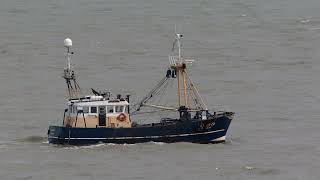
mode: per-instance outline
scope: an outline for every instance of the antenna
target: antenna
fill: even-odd
[[[176,39],[178,46],[178,55],[180,61],[181,59],[181,44],[180,39],[184,36],[182,34],[176,33]]]
[[[70,49],[71,49],[72,45],[72,41],[70,38],[66,38],[64,41],[64,47],[68,48],[67,49],[67,53],[66,57],[67,59],[66,66],[64,70],[64,74],[63,77],[66,81],[68,89],[69,95],[70,100],[71,98],[78,97],[81,92],[80,88],[76,80],[76,77],[74,72],[71,68],[71,57],[73,54]]]
[[[68,48],[68,50],[71,46],[72,48],[72,40],[70,38],[66,38],[64,41],[64,46]]]
[[[178,49],[178,60],[181,61],[181,44],[180,40],[182,39],[183,35],[179,33],[177,33],[176,27],[176,23],[174,27],[175,29],[175,39],[173,43],[172,51],[174,51],[174,50],[177,43]]]
[[[70,52],[70,48],[72,47],[72,40],[70,38],[66,38],[64,41],[64,45],[67,49],[67,65],[66,69],[70,72],[71,68],[71,54],[72,54],[74,53]]]

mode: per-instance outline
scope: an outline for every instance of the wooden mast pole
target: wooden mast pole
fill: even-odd
[[[184,99],[185,107],[188,107],[188,101],[187,98],[188,100],[187,93],[187,87],[186,78],[185,69],[183,69],[182,72],[183,76],[184,90]]]
[[[178,88],[178,104],[180,108],[181,105],[181,96],[180,81],[180,69],[176,67],[177,74]]]
[[[177,73],[178,89],[178,95],[179,107],[183,104],[186,108],[188,105],[187,84],[186,73],[185,71],[186,65],[181,55],[181,44],[180,40],[183,36],[182,35],[175,32],[176,37],[173,45],[173,51],[176,43],[177,43],[178,49],[178,55],[177,59],[174,59],[173,68],[175,69]],[[183,89],[183,93],[182,91]]]

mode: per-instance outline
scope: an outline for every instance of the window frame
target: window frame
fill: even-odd
[[[82,106],[83,110],[84,115],[85,114],[89,114],[90,110],[90,106]],[[87,110],[87,111],[86,112],[86,110]]]
[[[124,110],[125,110],[125,105],[115,105],[114,108],[115,111],[114,111],[115,113],[124,113]],[[116,110],[118,110],[117,112]],[[117,109],[118,108],[118,109]]]
[[[89,109],[89,111],[90,109],[89,114],[97,114],[98,113],[98,109],[97,106],[88,106],[90,107]],[[95,109],[95,112],[92,112],[92,109]]]
[[[115,112],[114,105],[107,105],[106,108],[106,112],[110,114],[110,113],[114,113]],[[109,111],[112,110],[112,112]]]

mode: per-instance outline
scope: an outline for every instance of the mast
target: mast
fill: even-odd
[[[182,58],[181,47],[181,40],[183,36],[182,34],[176,33],[175,34],[175,40],[173,44],[173,50],[172,48],[173,52],[174,50],[175,45],[177,45],[178,51],[178,56],[170,56],[169,59],[171,67],[171,68],[177,72],[178,93],[178,103],[179,107],[184,106],[187,108],[192,109],[189,106],[188,98],[190,97],[194,97],[194,101],[198,103],[200,103],[199,106],[202,110],[207,110],[207,107],[194,84],[188,75],[187,70],[187,63],[191,63],[195,60],[190,60]],[[192,94],[188,95],[190,90]]]
[[[182,57],[181,48],[181,40],[184,35],[175,32],[175,39],[173,44],[172,51],[174,51],[177,45],[177,55],[169,56],[169,60],[170,66],[165,76],[137,105],[135,112],[140,111],[140,108],[144,106],[165,110],[181,111],[178,109],[186,109],[191,112],[192,111],[204,111],[209,110],[204,102],[204,101],[200,95],[198,90],[195,85],[192,81],[188,74],[188,67],[195,61],[191,59],[186,59]],[[169,107],[166,105],[161,105],[147,103],[152,99],[156,99],[155,98],[161,91],[164,92],[169,81],[174,81],[177,80],[177,89],[178,103],[178,107]]]
[[[180,85],[180,71],[177,71],[177,76],[178,90],[177,88],[178,92],[178,104],[180,108],[181,105],[181,92],[180,88],[181,90]]]
[[[183,75],[184,89],[183,88],[184,92],[184,102],[186,107],[188,107],[188,98],[187,89],[186,74],[184,70],[182,71]]]
[[[174,49],[175,44],[177,44],[178,48],[178,57],[172,59],[175,61],[171,66],[177,73],[178,92],[178,98],[179,104],[178,102],[179,107],[182,106],[188,107],[188,100],[187,89],[186,72],[185,74],[186,66],[184,60],[181,55],[181,41],[180,41],[183,36],[182,34],[176,33],[175,35],[175,39],[173,47],[173,51]]]
[[[71,52],[72,43],[71,39],[68,38],[64,40],[64,45],[67,49],[66,62],[66,66],[64,69],[64,73],[63,77],[66,81],[67,86],[68,90],[69,99],[78,98],[79,98],[81,91],[80,86],[78,85],[74,71],[71,66],[71,57],[73,54],[73,52]]]

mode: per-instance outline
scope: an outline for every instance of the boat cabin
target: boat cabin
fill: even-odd
[[[66,109],[65,109],[63,125],[66,127],[87,128],[131,128],[131,122],[128,111],[129,106],[129,102],[122,98],[116,99],[106,99],[102,96],[88,96],[78,99],[72,99],[68,101],[68,105]]]

